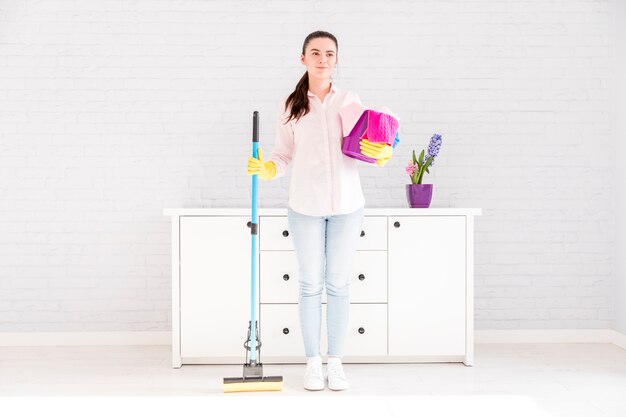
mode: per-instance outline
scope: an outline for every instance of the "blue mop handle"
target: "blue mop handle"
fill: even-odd
[[[258,232],[257,197],[257,192],[258,174],[252,175],[252,193],[251,246],[251,323],[250,358],[251,362],[256,362],[257,358],[256,330],[257,312],[257,305],[256,301],[257,295],[257,236]],[[254,111],[253,116],[253,139],[252,156],[258,159],[259,125],[259,118],[258,111]]]

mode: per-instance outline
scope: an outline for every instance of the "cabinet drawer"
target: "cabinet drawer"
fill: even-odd
[[[261,360],[265,356],[296,356],[305,357],[304,345],[302,336],[299,313],[298,304],[261,304],[260,308],[261,354]],[[326,346],[326,336],[322,330],[321,335],[322,339],[321,350]],[[322,308],[322,323],[325,323],[325,308]]]
[[[290,234],[287,216],[261,216],[259,222],[259,228],[260,250],[294,250],[294,248]],[[363,229],[360,233],[357,243],[357,250],[387,250],[387,216],[364,216]]]
[[[351,304],[345,353],[348,356],[370,356],[387,355],[387,304]]]
[[[262,251],[260,254],[259,276],[260,292],[259,294],[261,303],[298,303],[298,298],[299,285],[298,276],[298,264],[296,255],[294,251]]]
[[[357,244],[357,250],[387,250],[387,216],[364,216],[363,229]]]
[[[289,234],[288,220],[286,216],[260,216],[259,221],[259,232],[260,250],[294,250],[292,240]]]
[[[298,304],[279,304],[265,305],[261,304],[260,310],[262,346],[261,351],[261,356],[305,356],[299,317]],[[387,304],[351,304],[346,344],[344,355],[349,356],[378,356],[387,355]],[[327,355],[327,339],[326,308],[322,307],[322,321],[320,351],[322,355]]]
[[[261,303],[297,303],[299,290],[298,273],[298,265],[295,251],[267,251],[260,253],[260,297]],[[350,302],[355,303],[378,302],[387,303],[387,251],[356,251],[350,279]],[[326,290],[322,294],[322,302],[326,302]]]
[[[350,301],[354,303],[387,303],[387,251],[357,251],[355,255],[355,260],[352,269],[352,273],[350,283]]]

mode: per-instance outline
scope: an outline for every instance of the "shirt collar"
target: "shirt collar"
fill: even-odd
[[[338,92],[338,89],[336,88],[334,83],[331,83],[331,88],[330,93],[335,92],[335,93]],[[314,95],[309,89],[307,95],[310,96],[314,96]]]

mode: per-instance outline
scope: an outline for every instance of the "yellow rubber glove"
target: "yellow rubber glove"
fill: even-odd
[[[366,139],[359,141],[361,153],[366,156],[376,159],[377,165],[382,167],[391,159],[393,152],[393,147],[385,143],[378,143],[372,142]]]
[[[261,148],[258,148],[258,154],[259,158],[257,159],[251,156],[248,158],[247,173],[250,175],[258,175],[261,179],[266,180],[270,180],[276,176],[276,167],[274,161],[268,161],[266,164],[263,160],[263,156]]]

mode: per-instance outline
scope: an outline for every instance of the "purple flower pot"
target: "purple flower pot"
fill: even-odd
[[[411,208],[428,208],[430,204],[432,197],[432,190],[433,184],[406,184],[406,190],[407,200]]]

